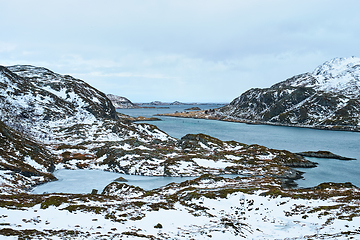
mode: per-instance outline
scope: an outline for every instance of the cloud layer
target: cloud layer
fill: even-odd
[[[0,65],[27,64],[43,66],[63,74],[70,74],[86,81],[103,91],[127,97],[135,102],[143,102],[155,100],[169,101],[228,102],[251,87],[266,87],[297,74],[313,70],[317,66],[334,57],[360,56],[359,51],[360,28],[359,1],[353,0],[336,1],[328,0],[307,1],[261,0],[248,1],[228,0],[217,1],[211,0],[178,0],[172,1],[160,0],[146,1],[142,0],[126,1],[78,1],[14,0],[3,3],[0,19],[2,32],[0,42]]]

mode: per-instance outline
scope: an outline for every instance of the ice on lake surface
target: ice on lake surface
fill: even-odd
[[[98,170],[87,170],[83,169],[79,170],[67,170],[59,170],[54,173],[55,177],[59,179],[58,181],[51,182],[38,186],[33,189],[32,193],[38,194],[47,193],[91,193],[92,189],[97,189],[100,194],[105,187],[105,186],[120,177],[124,178],[129,181],[125,183],[130,185],[137,186],[145,190],[149,190],[161,187],[173,182],[179,183],[187,180],[194,179],[194,177],[156,177],[133,175],[129,175],[117,173]]]

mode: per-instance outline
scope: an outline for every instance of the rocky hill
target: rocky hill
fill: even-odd
[[[106,95],[116,109],[131,108],[138,108],[138,106],[133,103],[128,99],[124,97],[119,96],[111,94],[108,94]]]
[[[67,163],[75,164],[75,166],[94,168],[102,168],[96,152],[99,147],[132,138],[136,138],[140,141],[148,141],[155,139],[167,140],[171,138],[157,129],[146,125],[142,126],[120,121],[112,104],[105,94],[87,84],[83,81],[67,75],[61,75],[44,68],[31,66],[18,65],[7,67],[0,66],[0,107],[1,147],[0,157],[1,161],[0,168],[0,185],[9,186],[1,190],[8,191],[22,191],[40,183],[55,179],[50,173],[56,169],[68,168]],[[98,153],[99,158],[105,154]],[[18,181],[21,174],[22,181]]]
[[[222,119],[235,120],[243,120],[247,122],[296,126],[324,129],[360,131],[360,58],[354,57],[348,58],[336,58],[324,63],[318,67],[311,73],[307,73],[298,75],[276,84],[269,88],[261,89],[257,88],[248,90],[229,104],[219,109],[216,114],[221,115]]]
[[[16,189],[25,191],[31,186],[54,179],[51,174],[53,170],[65,168],[70,169],[86,168],[91,169],[98,169],[123,173],[153,176],[199,176],[204,173],[223,174],[249,173],[259,175],[276,175],[282,178],[291,179],[298,177],[297,172],[289,167],[315,167],[316,165],[294,154],[284,151],[277,151],[254,145],[247,145],[233,142],[227,143],[205,135],[188,135],[181,139],[174,139],[154,126],[146,124],[137,124],[118,118],[113,105],[106,95],[82,81],[67,75],[61,75],[44,68],[17,65],[9,67],[0,67],[0,117],[4,151],[0,153],[3,163],[0,173],[0,178],[13,183],[14,189],[7,188],[10,192]],[[30,184],[16,184],[16,174],[20,174]],[[33,181],[33,176],[44,176],[37,181]],[[262,161],[265,157],[269,161]],[[250,164],[248,159],[252,159]]]

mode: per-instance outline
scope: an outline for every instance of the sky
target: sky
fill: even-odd
[[[179,0],[104,0],[100,1],[86,0],[0,0],[0,65],[6,66],[20,64],[45,67],[55,72],[81,79],[104,92],[126,97],[136,103],[153,101],[210,102],[228,103],[250,88],[264,88],[298,74],[312,71],[319,65],[335,57],[360,56],[360,1],[356,0]]]

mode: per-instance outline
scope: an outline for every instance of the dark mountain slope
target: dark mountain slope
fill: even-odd
[[[238,119],[251,122],[273,124],[318,128],[322,129],[345,130],[349,130],[360,131],[360,76],[360,59],[353,57],[347,58],[334,59],[325,63],[314,70],[313,73],[307,73],[295,76],[265,89],[250,89],[237,98],[233,100],[230,104],[219,109],[217,113],[223,115],[223,118],[234,119]]]
[[[55,168],[55,164],[58,160],[57,158],[41,145],[35,142],[18,132],[5,125],[4,123],[0,121],[0,147],[1,151],[0,160],[0,167],[2,178],[0,181],[1,188],[0,189],[0,193],[18,189],[25,189],[37,184],[56,179],[50,174]]]

